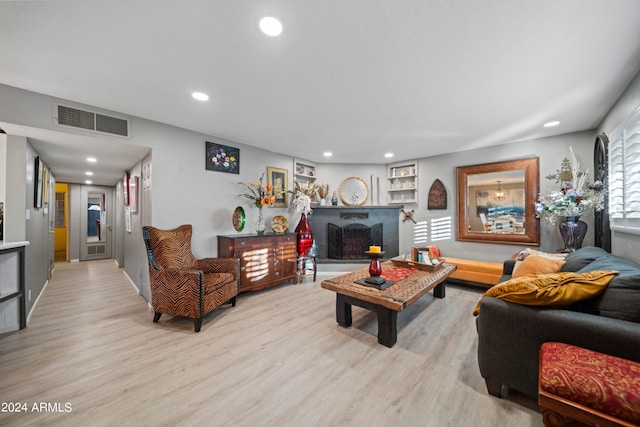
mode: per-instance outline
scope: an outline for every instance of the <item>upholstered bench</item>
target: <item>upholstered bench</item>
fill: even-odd
[[[577,425],[598,426],[640,426],[640,363],[627,360],[567,344],[555,342],[542,343],[540,354],[539,385],[538,399],[545,426]]]
[[[498,283],[503,271],[503,263],[497,263],[480,261],[447,257],[442,257],[445,261],[445,263],[457,265],[457,269],[450,275],[449,279],[482,284],[492,286]]]

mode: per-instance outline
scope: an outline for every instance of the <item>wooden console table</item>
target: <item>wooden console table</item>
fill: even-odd
[[[280,283],[285,280],[292,279],[297,283],[297,266],[296,233],[266,233],[262,235],[252,234],[218,236],[218,257],[232,257],[240,259],[240,292],[258,290]]]

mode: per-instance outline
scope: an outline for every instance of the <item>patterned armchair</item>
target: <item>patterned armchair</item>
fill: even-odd
[[[150,226],[143,226],[143,237],[147,251],[153,309],[155,314],[152,322],[158,322],[162,314],[194,318],[195,333],[200,331],[203,316],[226,302],[230,302],[234,307],[239,286],[239,258],[208,258],[197,260],[191,252],[192,225],[182,225],[172,230],[163,230]]]

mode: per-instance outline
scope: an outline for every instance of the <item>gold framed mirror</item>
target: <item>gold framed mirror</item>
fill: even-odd
[[[365,181],[358,177],[348,177],[342,181],[339,187],[339,192],[342,202],[347,206],[359,206],[364,204],[368,198],[369,190]]]
[[[458,238],[459,241],[463,241],[527,245],[540,245],[539,221],[535,215],[535,204],[539,191],[539,158],[530,158],[466,166],[457,167]]]

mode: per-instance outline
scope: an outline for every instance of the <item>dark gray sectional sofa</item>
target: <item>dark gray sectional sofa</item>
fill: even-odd
[[[585,272],[599,270],[616,270],[620,272],[609,284],[604,292],[593,298],[581,301],[565,308],[538,307],[521,305],[490,297],[483,298],[477,320],[478,342],[478,361],[481,374],[485,380],[489,394],[498,396],[512,388],[536,399],[538,388],[538,357],[541,344],[550,341],[562,342],[635,361],[640,362],[640,266],[595,247],[586,247],[569,254],[561,271]],[[514,263],[506,261],[503,280],[509,279]]]

